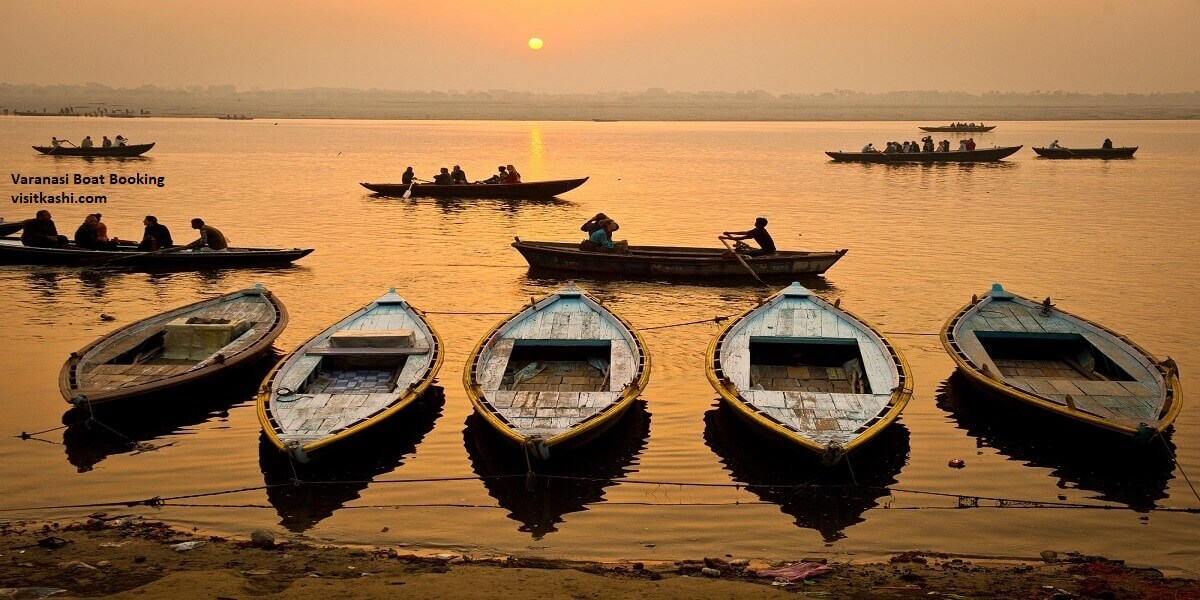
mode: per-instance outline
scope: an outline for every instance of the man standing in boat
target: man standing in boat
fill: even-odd
[[[216,228],[206,224],[201,218],[195,218],[191,220],[191,228],[199,230],[200,238],[188,244],[186,248],[192,248],[198,250],[220,251],[228,249],[228,242],[224,235]]]
[[[745,254],[751,256],[762,256],[776,253],[776,247],[771,236],[766,230],[768,220],[764,217],[759,216],[755,221],[755,227],[750,230],[742,232],[723,232],[722,236],[727,239],[737,241],[752,239],[760,246],[756,250],[754,247],[744,251]]]

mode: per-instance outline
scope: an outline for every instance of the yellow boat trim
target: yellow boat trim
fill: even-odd
[[[1098,426],[1105,429],[1128,435],[1136,435],[1139,427],[1130,427],[1114,421],[1071,409],[986,375],[971,362],[969,358],[954,347],[951,335],[955,325],[966,313],[989,297],[985,294],[966,304],[951,316],[943,326],[940,335],[942,345],[961,371],[973,381],[994,392],[1075,420]],[[1182,408],[1182,388],[1176,371],[1164,376],[1164,385],[1172,391],[1166,412],[1152,429],[1160,433],[1172,424]],[[1063,310],[1054,308],[1060,312],[1098,328],[1124,342],[1139,352],[1154,365],[1161,365],[1158,359],[1128,338],[1101,325]],[[1006,292],[1016,297],[1032,302],[1029,298]]]
[[[729,320],[710,341],[706,354],[706,375],[710,383],[727,405],[757,425],[781,437],[817,453],[824,453],[828,447],[819,444],[794,430],[766,417],[750,405],[729,382],[720,379],[716,373],[717,347],[736,325],[762,306],[774,301],[781,294],[782,290],[764,301]],[[887,337],[873,325],[853,313],[839,306],[834,308],[865,326],[881,340],[897,368],[902,384],[892,391],[889,401],[890,408],[873,424],[862,431],[842,448],[845,454],[867,443],[880,432],[895,421],[912,397],[912,377],[906,360]],[[812,297],[828,305],[825,301],[814,294]]]

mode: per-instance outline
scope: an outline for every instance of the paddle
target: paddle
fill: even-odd
[[[771,287],[766,282],[762,280],[749,264],[740,256],[728,242],[729,238],[722,235],[716,236],[727,248],[732,255],[742,264],[759,283],[766,287]]]
[[[112,258],[97,263],[96,266],[108,266],[120,261],[135,257],[143,257],[182,251],[187,249],[187,246],[173,246],[168,248],[147,252],[135,251],[127,253],[126,255]]]
[[[412,188],[415,182],[415,178],[410,181],[409,185],[405,192],[401,195],[403,199],[407,199],[411,198],[412,192]]]

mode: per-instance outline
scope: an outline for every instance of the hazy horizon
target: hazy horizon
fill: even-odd
[[[912,0],[901,5],[838,6],[792,0],[762,0],[750,3],[710,0],[611,1],[600,4],[543,0],[466,0],[449,6],[428,0],[397,3],[384,0],[209,2],[129,0],[92,5],[51,0],[8,4],[0,29],[0,81],[36,85],[75,85],[97,82],[116,87],[236,86],[237,90],[329,88],[407,90],[513,90],[555,94],[638,92],[654,88],[690,92],[760,90],[777,95],[853,90],[876,94],[893,90],[943,90],[964,92],[1062,90],[1086,94],[1169,93],[1194,91],[1200,81],[1200,54],[1194,33],[1200,30],[1200,1],[1156,0],[1136,4],[1114,0],[1011,0],[1000,5],[944,0]],[[534,52],[525,43],[536,35],[546,44]]]

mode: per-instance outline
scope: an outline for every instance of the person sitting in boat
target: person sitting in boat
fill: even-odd
[[[586,251],[617,252],[628,253],[628,241],[613,241],[612,234],[619,229],[619,225],[612,219],[605,219],[600,222],[601,226],[590,233],[588,239],[581,242],[580,249]]]
[[[106,136],[103,136],[102,143],[102,147],[105,148],[111,148],[113,144],[111,140]]]
[[[449,172],[448,168],[443,167],[438,174],[434,176],[433,181],[434,184],[443,185],[449,185],[453,184],[453,179]]]
[[[862,148],[862,152],[865,153],[873,153],[878,151],[874,148],[873,143],[868,143]]]
[[[483,183],[487,184],[491,184],[502,183],[507,176],[506,166],[498,166],[498,173],[483,181]]]
[[[886,154],[888,154],[897,152],[896,143],[891,141],[887,142],[884,152]]]
[[[115,146],[120,147],[124,147],[127,143],[127,139],[121,135],[119,133],[114,140]]]
[[[148,214],[143,221],[145,227],[143,239],[138,246],[138,250],[149,251],[155,251],[173,247],[173,240],[167,227],[158,223],[157,217]]]
[[[408,166],[402,175],[402,184],[407,186],[412,184],[415,174],[412,166]]]
[[[760,256],[773,254],[777,251],[771,235],[765,230],[769,220],[761,216],[755,219],[755,227],[750,230],[742,232],[723,232],[721,236],[727,239],[736,241],[752,239],[759,245],[759,248],[750,248],[743,253],[750,256]]]
[[[503,182],[507,184],[517,184],[522,182],[520,174],[511,163],[507,167],[508,173]]]
[[[206,224],[201,218],[193,218],[191,221],[191,228],[199,230],[200,238],[190,243],[185,247],[203,251],[222,251],[228,249],[228,243],[226,237],[216,228]]]
[[[24,221],[21,238],[23,246],[50,248],[60,248],[68,244],[68,238],[58,234],[56,227],[48,210],[39,210],[36,214],[35,218]]]
[[[976,143],[971,136],[966,141],[968,151],[974,151],[976,148]]]
[[[958,151],[968,151],[968,146],[967,141],[968,140],[962,139],[959,143]]]
[[[603,222],[609,219],[603,212],[595,214],[596,215],[584,223],[580,228],[580,230],[590,235],[597,230],[603,228]]]
[[[107,225],[102,222],[102,213],[94,213],[95,221],[95,225],[97,233],[97,239],[102,242],[108,242],[110,239],[107,232]]]
[[[82,148],[91,148],[94,146],[93,142],[89,136],[85,136],[85,138],[81,141],[80,146]]]
[[[923,141],[922,152],[934,152],[934,144],[932,136],[926,136],[921,140]]]
[[[941,143],[941,152],[950,152],[950,148],[951,144],[948,139],[944,139]]]
[[[1111,140],[1112,139],[1106,138],[1103,143],[1102,146],[1103,149],[1111,149],[1113,148],[1113,144]]]
[[[82,249],[95,250],[111,250],[116,248],[118,244],[117,240],[100,239],[100,234],[98,226],[99,220],[96,214],[89,214],[77,229],[74,235],[74,239],[76,246]]]
[[[457,184],[468,184],[469,182],[465,173],[459,165],[455,165],[451,171],[452,183]]]
[[[52,137],[51,143],[50,143],[52,148],[60,148],[62,143],[66,140],[59,140],[55,137]]]
[[[1059,140],[1055,139],[1048,147],[1050,149],[1062,149],[1063,147],[1059,144]]]

